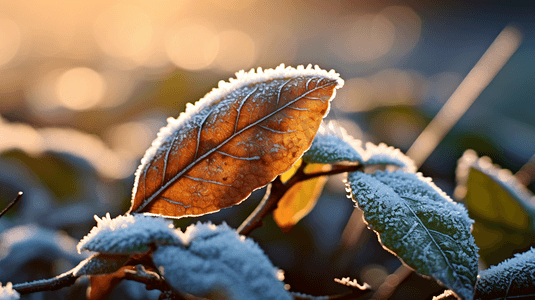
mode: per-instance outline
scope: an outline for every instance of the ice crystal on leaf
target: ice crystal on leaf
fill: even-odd
[[[198,223],[187,228],[184,234],[188,247],[166,246],[160,246],[153,254],[153,261],[169,284],[178,291],[201,297],[215,292],[224,294],[231,299],[291,299],[289,293],[284,289],[284,285],[277,277],[277,270],[269,260],[258,245],[248,238],[238,235],[235,230],[224,224],[217,226],[209,223],[205,224]]]
[[[364,164],[367,165],[373,165],[377,164],[390,165],[398,166],[402,170],[406,172],[412,173],[416,172],[417,168],[413,160],[404,154],[398,149],[391,146],[387,146],[386,144],[382,143],[378,145],[368,142],[366,145],[366,156]]]
[[[172,222],[163,218],[159,218],[142,215],[126,215],[111,219],[109,213],[101,219],[95,215],[97,226],[93,227],[89,234],[82,239],[77,246],[78,251],[86,250],[109,254],[134,254],[147,252],[150,248],[150,244],[165,245],[169,244],[176,245],[182,245],[183,243],[179,236],[174,232]]]
[[[0,300],[13,300],[20,299],[20,296],[18,292],[12,288],[12,284],[13,283],[9,282],[4,286],[2,286],[1,282],[0,285]]]
[[[477,259],[477,253],[478,249],[470,232],[472,221],[468,216],[466,209],[460,204],[455,203],[428,179],[423,177],[420,173],[405,173],[401,171],[389,172],[378,171],[373,174],[367,174],[360,172],[349,173],[348,179],[352,198],[364,213],[364,218],[369,225],[378,235],[383,246],[388,250],[394,253],[405,263],[420,273],[434,278],[453,291],[463,299],[469,299],[473,297],[478,268]]]
[[[358,162],[362,163],[363,161],[364,150],[362,148],[362,141],[352,138],[335,120],[328,123],[322,123],[317,133],[309,150],[303,154],[303,161],[309,163],[333,163],[343,161]]]
[[[501,263],[486,270],[480,272],[475,299],[511,299],[515,298],[527,299],[533,297],[535,294],[535,249],[531,248],[530,250],[521,254],[516,254],[514,257],[502,262]]]

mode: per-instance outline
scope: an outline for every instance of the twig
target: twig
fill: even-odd
[[[406,154],[414,160],[416,164],[419,168],[444,137],[464,114],[481,93],[488,85],[509,59],[515,52],[522,42],[522,35],[519,30],[511,26],[506,26],[464,79],[447,101],[438,113],[419,136],[409,149]]]
[[[37,292],[58,290],[64,287],[67,287],[75,283],[75,282],[79,276],[74,276],[71,271],[62,274],[50,279],[39,280],[35,281],[17,284],[13,285],[13,289],[17,291],[20,294],[28,294]]]
[[[303,173],[307,163],[303,163],[296,172],[293,177],[285,183],[282,182],[278,176],[269,186],[264,197],[257,207],[239,227],[237,232],[242,235],[247,235],[255,229],[261,226],[264,218],[276,208],[279,201],[290,188],[297,183],[303,181],[317,177],[324,176],[333,175],[341,173],[358,171],[363,169],[363,165],[338,165],[333,167],[333,169],[326,171],[310,173]]]
[[[0,218],[15,204],[19,201],[22,196],[24,192],[20,191],[19,192],[15,199],[9,203],[7,207],[3,210],[0,213]]]

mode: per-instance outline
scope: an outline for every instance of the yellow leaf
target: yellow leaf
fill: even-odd
[[[279,202],[277,208],[273,213],[274,218],[279,227],[285,232],[289,231],[292,227],[309,213],[314,207],[319,197],[328,178],[327,176],[321,176],[304,181],[296,184],[286,192]],[[305,173],[328,171],[331,165],[326,164],[310,164],[305,167]],[[295,166],[290,170],[281,176],[281,180],[286,181],[293,175],[299,166],[295,167]],[[296,165],[300,165],[302,161],[299,161]]]

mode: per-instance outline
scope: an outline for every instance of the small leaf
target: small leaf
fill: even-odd
[[[283,232],[287,232],[314,208],[328,179],[328,176],[320,176],[296,184],[290,188],[278,202],[278,206],[273,213],[274,220]],[[319,172],[328,170],[330,166],[323,164],[308,164],[303,171],[306,173]]]
[[[126,263],[130,256],[131,255],[113,255],[107,254],[97,253],[88,258],[81,262],[78,266],[73,269],[73,276],[92,275],[97,275],[113,273],[117,271]]]
[[[364,151],[361,146],[362,142],[353,138],[335,121],[332,121],[326,124],[322,123],[315,137],[311,146],[308,151],[304,153],[303,160],[308,163],[322,163],[324,164],[345,161],[362,163],[363,159]]]
[[[479,253],[486,264],[496,264],[518,252],[527,250],[535,241],[535,210],[533,204],[534,195],[516,179],[509,170],[505,170],[496,165],[492,164],[490,158],[486,157],[479,158],[474,150],[467,150],[459,160],[456,172],[457,182],[455,193],[456,198],[464,200],[471,217],[476,220],[472,233],[478,246],[481,248]]]
[[[512,258],[502,262],[501,263],[486,270],[480,272],[479,278],[477,283],[475,299],[533,299],[535,295],[535,250],[533,248],[523,254],[517,254]]]
[[[391,172],[379,171],[373,174],[367,174],[360,172],[350,173],[348,177],[352,198],[363,211],[365,220],[378,235],[384,248],[395,254],[405,263],[420,273],[433,278],[452,290],[463,299],[471,299],[474,293],[474,287],[478,270],[477,255],[477,247],[470,233],[470,227],[472,222],[463,206],[454,202],[428,179],[421,176],[421,174],[405,173],[401,171]]]
[[[18,292],[12,288],[13,286],[11,282],[9,282],[3,287],[1,283],[0,284],[0,300],[15,300],[20,299],[20,296]]]
[[[404,154],[398,149],[391,146],[387,146],[386,144],[382,143],[378,145],[368,142],[366,145],[366,158],[364,164],[367,165],[377,165],[375,164],[390,165],[396,166],[407,172],[412,173],[416,172],[417,168],[413,160]]]
[[[113,290],[126,276],[125,271],[124,273],[125,268],[131,268],[125,265],[125,267],[121,267],[118,271],[108,274],[93,276],[89,276],[90,280],[87,293],[87,300],[94,300],[107,299]]]
[[[182,239],[174,232],[174,228],[171,221],[155,217],[140,215],[130,215],[120,216],[111,220],[109,213],[101,219],[96,216],[97,226],[93,227],[89,234],[82,239],[77,246],[78,251],[86,250],[109,254],[139,254],[147,252],[150,248],[151,243],[159,245],[183,245]]]
[[[195,216],[213,212],[239,203],[245,199],[255,190],[271,182],[275,177],[288,170],[310,146],[323,117],[327,114],[331,100],[335,94],[335,89],[343,86],[343,80],[333,71],[328,72],[317,68],[300,66],[296,69],[282,65],[275,69],[239,72],[236,79],[231,79],[229,83],[219,82],[219,88],[213,90],[194,105],[189,105],[178,119],[168,118],[168,125],[160,130],[157,138],[146,152],[136,173],[130,212],[143,212],[177,218],[184,216]]]
[[[509,170],[503,169],[496,165],[493,165],[489,157],[484,157],[478,158],[476,153],[472,150],[467,150],[460,159],[458,165],[456,172],[457,180],[459,186],[458,190],[464,189],[464,195],[459,196],[466,198],[466,205],[469,211],[478,217],[493,223],[498,223],[517,230],[533,230],[535,227],[535,207],[532,203],[535,196],[513,176]]]
[[[153,253],[153,261],[168,284],[181,293],[188,293],[195,296],[202,297],[215,292],[227,294],[230,299],[291,299],[290,295],[284,288],[284,284],[278,279],[277,270],[272,264],[259,246],[250,239],[239,235],[232,229],[225,224],[219,225],[197,223],[188,227],[184,235],[188,243],[188,247],[166,246],[158,247]]]

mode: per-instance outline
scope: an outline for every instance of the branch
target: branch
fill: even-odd
[[[8,205],[5,209],[0,212],[0,218],[13,206],[17,203],[20,198],[22,197],[23,193],[24,192],[20,191],[19,192],[15,199],[11,202]]]
[[[13,289],[17,291],[20,295],[27,294],[45,291],[51,291],[60,289],[64,287],[67,287],[75,283],[75,282],[79,276],[73,276],[72,270],[67,272],[50,279],[39,280],[35,281],[17,284],[13,285]]]
[[[307,164],[303,163],[296,172],[293,177],[285,183],[282,183],[279,176],[269,185],[265,195],[257,207],[239,227],[237,232],[242,235],[248,235],[255,229],[262,226],[264,218],[276,208],[279,201],[292,186],[299,182],[311,179],[316,177],[332,175],[348,172],[358,171],[363,169],[363,165],[334,165],[332,169],[328,171],[309,173],[304,173],[304,170]]]

